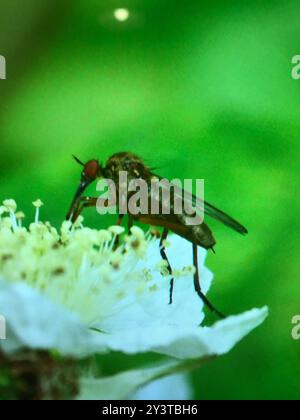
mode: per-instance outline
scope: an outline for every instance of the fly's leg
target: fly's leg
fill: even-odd
[[[119,215],[119,216],[116,223],[117,226],[121,226],[123,221],[124,215]]]
[[[131,229],[133,226],[133,218],[129,213],[128,216],[128,235],[131,235]]]
[[[95,207],[97,203],[97,198],[93,197],[81,197],[79,205],[78,205],[73,214],[71,219],[72,223],[75,223],[79,216],[83,211],[86,208],[91,207]]]
[[[224,315],[216,309],[204,294],[201,289],[199,277],[198,260],[198,249],[196,244],[193,244],[193,262],[196,270],[194,276],[194,284],[195,290],[200,298],[208,308],[220,318],[223,319],[227,317]]]
[[[172,269],[171,267],[165,251],[164,241],[167,239],[168,233],[168,229],[164,229],[162,234],[159,246],[160,246],[160,253],[163,260],[166,261],[168,270],[170,275],[172,275]],[[170,281],[170,289],[169,300],[169,304],[172,304],[173,300],[174,279],[173,277],[172,277]]]
[[[114,246],[114,250],[118,248],[120,243],[120,236],[118,235],[115,240]],[[124,218],[124,215],[119,215],[118,219],[117,220],[116,225],[121,226]]]
[[[98,198],[92,197],[81,197],[79,206],[78,206],[73,214],[72,219],[71,219],[73,224],[78,218],[85,208],[92,207],[96,207],[97,202]],[[121,226],[123,221],[124,215],[119,215],[118,219],[116,223],[117,225]],[[108,206],[109,202],[107,199],[104,203],[104,206]]]

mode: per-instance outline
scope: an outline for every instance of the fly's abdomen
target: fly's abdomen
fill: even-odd
[[[187,217],[184,213],[183,215],[177,215],[178,218],[181,225],[185,227],[181,235],[183,237],[191,242],[196,244],[206,249],[210,249],[217,243],[209,227],[204,223],[197,225],[188,225],[187,221]]]
[[[197,244],[207,249],[211,249],[216,243],[216,241],[214,237],[213,236],[212,232],[206,224],[202,223],[201,225],[195,226],[192,227],[193,233],[193,235]]]

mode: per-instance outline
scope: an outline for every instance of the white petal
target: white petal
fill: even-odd
[[[188,379],[188,376],[183,374],[178,374],[174,375],[167,376],[161,379],[156,380],[145,386],[140,389],[131,399],[135,400],[188,400],[192,399],[192,389]]]
[[[137,293],[131,288],[129,283],[125,290],[126,298],[118,304],[116,310],[109,312],[106,317],[102,317],[101,322],[97,326],[102,330],[112,332],[121,331],[125,328],[132,329],[141,327],[143,328],[154,326],[166,325],[187,327],[196,326],[202,323],[204,317],[202,300],[198,297],[194,290],[193,275],[188,275],[175,279],[172,305],[169,305],[169,288],[170,278],[163,277],[158,271],[154,273],[155,279],[155,290],[151,291],[147,289],[142,293]],[[171,266],[178,269],[192,265],[192,249],[191,244],[177,236],[173,235],[170,240],[171,244],[167,251]],[[147,259],[139,261],[134,269],[137,272],[147,269],[151,270],[156,263],[161,260],[158,241],[154,241],[148,248],[147,255]],[[199,268],[202,290],[207,293],[211,285],[214,274],[204,266],[206,255],[205,249],[199,248]]]
[[[25,347],[33,349],[55,349],[66,355],[82,357],[81,356],[94,353],[96,347],[99,352],[105,350],[100,344],[98,337],[88,331],[86,326],[82,324],[77,316],[53,303],[47,298],[23,283],[9,284],[1,280],[0,283],[0,308],[1,314],[5,317],[7,325],[7,340],[0,340],[0,347],[3,351],[8,353],[13,352]]]
[[[195,359],[215,355],[221,355],[230,351],[237,343],[265,320],[268,314],[268,308],[265,307],[261,309],[254,309],[237,316],[233,316],[218,322],[213,327],[174,326],[162,324],[159,326],[131,329],[124,329],[118,332],[106,335],[105,340],[106,344],[110,349],[131,354],[143,352],[153,351],[181,359]]]
[[[188,363],[182,362],[173,362],[167,361],[155,367],[133,370],[117,374],[113,376],[98,379],[92,378],[82,378],[81,381],[79,400],[124,400],[132,398],[135,392],[142,387],[157,379],[165,376],[169,377],[178,371],[183,371],[191,369]],[[198,367],[205,363],[204,360],[196,363],[194,367]]]

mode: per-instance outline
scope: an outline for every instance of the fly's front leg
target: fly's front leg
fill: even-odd
[[[78,207],[74,213],[72,217],[72,223],[74,223],[78,218],[85,208],[92,207],[96,207],[98,198],[92,197],[83,197],[80,199],[80,203]],[[118,219],[116,223],[119,226],[121,226],[123,221],[124,215],[119,215]],[[119,241],[121,237],[117,236],[115,242],[114,246],[115,250],[119,245]],[[104,206],[108,206],[109,202],[107,199],[104,203]]]
[[[133,226],[133,218],[129,213],[128,216],[128,235],[131,235],[131,229]]]
[[[71,219],[72,223],[75,223],[79,216],[83,211],[85,208],[92,207],[96,207],[97,202],[97,198],[93,197],[81,197],[80,202],[78,206],[73,214]]]
[[[172,269],[171,267],[165,251],[164,241],[167,239],[168,233],[168,229],[164,229],[162,235],[159,246],[160,246],[160,253],[164,261],[166,261],[168,270],[170,275],[172,276]],[[169,304],[172,304],[173,300],[174,279],[173,277],[172,277],[170,281],[170,289],[169,300]]]
[[[94,197],[81,197],[80,202],[73,215],[71,220],[73,224],[78,218],[85,208],[92,207],[96,207],[98,198]],[[119,215],[119,217],[117,221],[117,225],[121,225],[124,216],[123,215]],[[108,207],[109,203],[108,199],[104,201],[103,206],[104,207]]]
[[[201,289],[199,277],[198,258],[198,248],[196,244],[193,244],[193,261],[195,269],[196,270],[194,276],[194,284],[195,290],[200,298],[209,309],[216,314],[219,318],[223,319],[226,318],[221,312],[216,309],[204,294]]]

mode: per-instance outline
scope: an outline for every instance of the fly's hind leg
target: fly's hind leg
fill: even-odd
[[[201,289],[199,277],[198,260],[198,249],[196,244],[193,244],[193,261],[195,268],[194,280],[194,284],[195,290],[200,298],[208,308],[220,318],[222,319],[226,318],[226,316],[216,309],[204,294]]]
[[[168,270],[170,275],[172,276],[172,269],[171,267],[165,251],[164,241],[167,239],[168,233],[168,229],[164,229],[162,234],[159,246],[160,246],[160,254],[164,261],[166,261]],[[172,304],[173,300],[174,279],[173,277],[172,277],[170,281],[169,303],[170,304]]]

